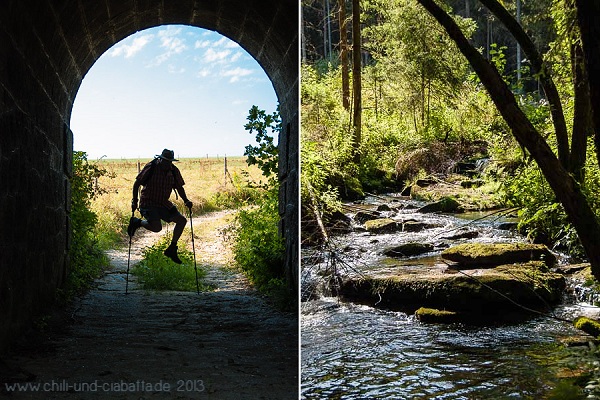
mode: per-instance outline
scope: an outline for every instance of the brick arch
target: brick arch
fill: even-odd
[[[69,124],[74,98],[85,75],[97,59],[115,43],[140,30],[165,24],[182,24],[213,30],[235,41],[257,60],[271,80],[280,104],[283,130],[279,138],[280,154],[280,199],[281,231],[286,240],[286,273],[294,288],[297,282],[298,218],[297,204],[298,190],[298,2],[289,0],[3,0],[0,6],[0,318],[0,351],[8,346],[10,340],[27,326],[32,316],[53,299],[55,289],[61,285],[68,269],[70,178],[73,136]]]

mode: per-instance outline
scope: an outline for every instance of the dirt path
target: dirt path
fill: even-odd
[[[224,212],[193,219],[198,264],[208,266],[207,280],[217,287],[214,291],[197,294],[181,292],[150,292],[142,290],[132,278],[129,283],[129,294],[125,296],[125,275],[127,264],[127,249],[109,252],[112,268],[97,283],[96,288],[74,303],[71,309],[62,313],[63,319],[58,327],[48,328],[45,337],[30,341],[19,352],[2,363],[13,383],[32,384],[23,391],[9,393],[3,382],[0,397],[19,399],[160,399],[165,398],[188,399],[298,399],[298,330],[296,317],[272,309],[248,284],[240,274],[228,268],[231,256],[220,234],[203,235],[203,226],[220,225],[228,217]],[[132,245],[131,265],[140,260],[142,248],[158,238],[157,234],[144,233],[137,235]]]

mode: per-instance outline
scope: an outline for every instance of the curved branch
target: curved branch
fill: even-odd
[[[592,274],[600,280],[600,249],[597,245],[600,241],[600,224],[576,181],[561,164],[548,144],[536,129],[518,105],[515,97],[494,66],[483,57],[469,42],[453,19],[432,0],[417,0],[440,24],[455,43],[461,52],[465,56],[483,84],[486,88],[498,110],[511,129],[518,142],[530,152],[553,191],[558,201],[562,204],[569,219],[577,233],[592,267]]]
[[[549,104],[557,141],[558,157],[564,167],[568,169],[569,160],[570,158],[568,133],[561,102],[558,91],[541,56],[537,50],[533,42],[513,16],[496,0],[479,0],[486,8],[496,16],[509,31],[520,45],[531,64],[534,73],[538,75],[540,82],[545,93]]]

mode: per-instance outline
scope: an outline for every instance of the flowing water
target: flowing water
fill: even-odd
[[[552,366],[559,338],[579,334],[570,324],[545,315],[522,322],[510,325],[486,326],[423,324],[403,312],[384,310],[358,304],[339,302],[336,298],[312,295],[313,300],[302,302],[302,399],[501,399],[542,398],[553,385]],[[479,232],[478,238],[451,241],[455,243],[468,241],[491,242],[524,240],[514,233],[496,228],[501,221],[492,219],[479,220],[480,215],[424,215],[404,206],[413,203],[404,201],[402,210],[387,215],[399,220],[413,219],[438,226],[419,233],[401,233],[378,235],[355,232],[336,239],[347,274],[400,265],[408,269],[437,268],[440,250],[451,243],[445,237],[466,226]],[[381,248],[410,241],[429,243],[435,246],[431,253],[405,262],[389,259],[381,255]],[[555,315],[568,320],[581,313],[583,305],[566,301],[555,309]],[[303,289],[314,290],[319,268],[317,264],[303,269]],[[321,259],[323,265],[329,260]]]

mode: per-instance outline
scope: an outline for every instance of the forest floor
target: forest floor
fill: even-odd
[[[140,288],[133,276],[129,274],[129,291],[125,295],[128,248],[108,252],[111,266],[87,294],[77,299],[67,308],[56,312],[17,345],[6,359],[0,360],[0,397],[19,399],[90,399],[101,398],[128,399],[160,399],[165,398],[188,399],[298,399],[298,328],[297,315],[277,311],[257,293],[239,272],[231,267],[231,253],[224,239],[211,228],[213,234],[195,234],[197,254],[208,271],[204,281],[215,289],[202,293],[146,291]],[[156,241],[159,235],[140,229],[134,238],[131,253],[131,266],[140,260],[143,248]],[[205,224],[222,225],[227,219],[227,211],[194,218],[194,227]]]

